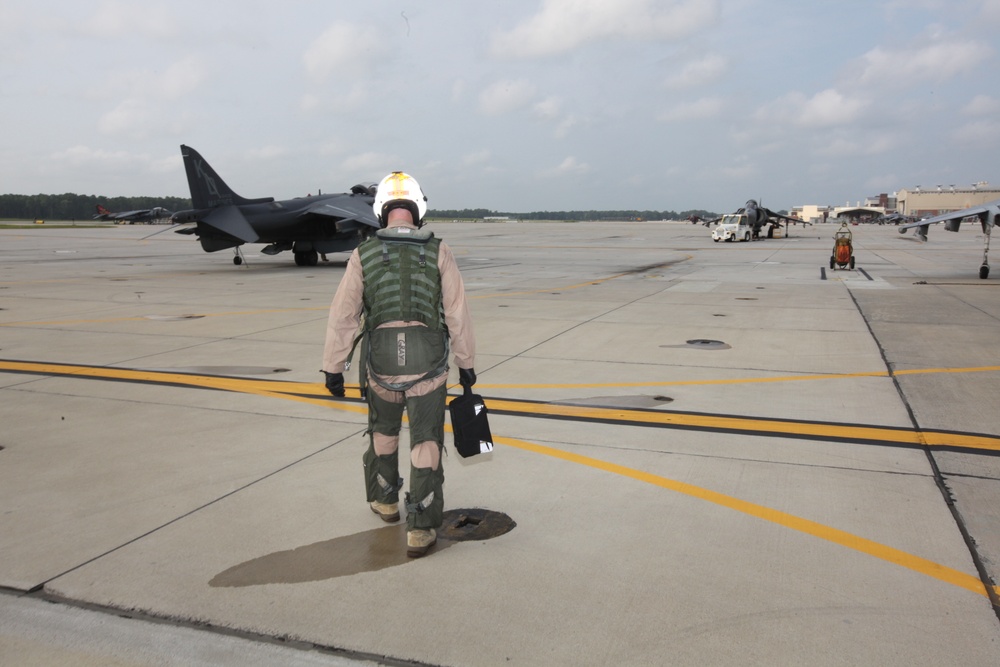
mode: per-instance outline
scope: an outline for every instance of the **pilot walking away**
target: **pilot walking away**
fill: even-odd
[[[475,340],[463,282],[451,249],[422,226],[427,202],[417,181],[403,172],[394,172],[383,179],[377,189],[373,208],[382,228],[353,251],[331,305],[323,361],[327,389],[335,396],[344,397],[344,373],[354,352],[357,332],[361,329],[359,379],[363,396],[367,396],[369,445],[363,459],[367,500],[372,511],[387,523],[400,520],[399,493],[405,482],[399,475],[398,451],[403,413],[408,415],[410,434],[410,478],[405,500],[408,557],[422,557],[435,543],[443,518],[443,448],[449,353],[453,354],[462,387],[475,385]]]

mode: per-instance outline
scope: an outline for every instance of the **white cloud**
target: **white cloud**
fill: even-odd
[[[400,158],[397,156],[371,151],[346,157],[342,162],[341,166],[343,170],[349,173],[386,173],[399,168]]]
[[[159,94],[170,100],[177,100],[197,91],[209,77],[208,68],[205,62],[199,57],[191,55],[170,65],[154,82],[151,94]]]
[[[725,180],[746,181],[758,175],[759,169],[755,164],[745,163],[736,165],[727,165],[720,168],[715,174],[716,178],[721,175]]]
[[[481,93],[479,97],[479,106],[482,113],[489,115],[502,115],[524,107],[529,104],[536,91],[535,87],[530,83],[524,80],[504,80],[493,84]]]
[[[717,116],[722,110],[724,106],[723,100],[716,98],[703,98],[693,102],[678,104],[658,115],[657,119],[663,122],[673,122],[702,119]]]
[[[984,19],[992,23],[995,22],[1000,22],[1000,0],[983,0],[982,5],[982,15]]]
[[[365,107],[371,100],[372,89],[370,83],[365,81],[360,81],[335,90],[314,90],[303,94],[299,99],[298,109],[307,114],[314,115],[345,113],[350,113]]]
[[[77,145],[51,155],[53,160],[67,162],[74,165],[107,166],[126,166],[135,164],[135,156],[127,151],[109,151],[101,149],[93,149],[88,146]]]
[[[557,118],[560,112],[561,104],[560,100],[554,96],[550,96],[544,100],[535,104],[533,107],[534,112],[540,117],[544,119],[553,119]]]
[[[792,92],[773,102],[763,106],[756,112],[756,119],[763,121],[771,121],[787,122],[804,127],[828,127],[845,125],[858,119],[869,103],[866,99],[847,96],[834,89],[827,89],[816,94],[809,99],[803,93]]]
[[[987,95],[976,95],[962,110],[963,114],[971,116],[979,116],[1000,114],[1000,101]]]
[[[881,154],[891,151],[896,144],[892,138],[884,136],[879,136],[868,143],[855,138],[838,138],[831,140],[828,144],[815,148],[815,154],[827,157],[840,157],[869,156]]]
[[[985,146],[992,146],[1000,143],[1000,122],[991,118],[974,121],[966,124],[953,131],[952,135],[956,140],[965,144],[981,148]]]
[[[715,0],[544,0],[539,12],[510,31],[498,34],[493,38],[492,49],[495,55],[511,57],[531,57],[552,55],[570,51],[590,41],[609,39],[659,40],[681,38],[715,23],[719,15],[719,3]]]
[[[674,89],[681,88],[687,88],[708,83],[718,79],[725,71],[728,65],[728,60],[724,56],[716,54],[710,54],[696,61],[689,62],[677,72],[667,77],[665,84],[668,88]]]
[[[481,165],[489,161],[492,155],[491,150],[485,149],[480,151],[463,156],[462,160],[462,164],[466,166],[474,166]]]
[[[314,81],[323,82],[332,76],[337,77],[349,78],[371,73],[376,62],[386,54],[387,49],[384,41],[376,30],[370,27],[357,25],[345,22],[336,22],[324,31],[306,50],[303,55],[303,61],[307,73]]]
[[[924,81],[941,82],[970,71],[991,56],[993,49],[984,42],[968,39],[954,39],[915,47],[910,49],[888,50],[880,46],[867,52],[861,59],[859,82],[874,86],[907,86]]]
[[[544,172],[544,175],[551,176],[573,175],[587,173],[591,169],[589,164],[579,162],[573,155],[566,158],[557,166]]]
[[[269,145],[251,149],[246,151],[246,156],[249,161],[268,160],[284,156],[290,154],[287,148],[275,145]]]
[[[99,5],[96,12],[89,18],[78,25],[79,31],[86,35],[102,39],[109,39],[139,36],[162,39],[178,35],[178,26],[167,7],[161,4],[128,2],[106,0]]]
[[[571,114],[562,119],[556,126],[553,137],[561,139],[566,137],[574,126],[576,126],[580,121],[576,116]]]
[[[136,139],[142,139],[148,137],[151,131],[156,110],[147,100],[133,98],[122,101],[113,109],[102,116],[98,122],[98,129],[103,134],[111,136],[124,136]]]

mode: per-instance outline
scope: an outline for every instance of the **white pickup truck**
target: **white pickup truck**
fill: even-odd
[[[713,241],[718,242],[721,240],[726,241],[751,241],[752,230],[749,224],[748,216],[744,214],[728,214],[722,216],[721,220],[713,231],[712,235]]]

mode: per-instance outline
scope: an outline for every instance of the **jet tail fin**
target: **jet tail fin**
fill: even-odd
[[[192,199],[192,206],[196,209],[216,208],[221,206],[266,203],[274,201],[273,197],[254,199],[249,199],[242,197],[234,192],[196,150],[185,145],[181,145],[181,150]]]

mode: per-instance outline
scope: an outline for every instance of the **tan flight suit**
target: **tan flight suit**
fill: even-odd
[[[447,374],[447,369],[438,376],[421,381],[404,391],[390,391],[375,381],[368,381],[369,420],[371,435],[370,449],[366,456],[366,469],[369,457],[375,455],[384,460],[396,460],[399,443],[399,424],[406,403],[411,433],[411,490],[416,476],[434,473],[443,485],[443,472],[441,464]],[[349,258],[345,272],[331,305],[323,361],[323,371],[342,374],[358,331],[363,308],[364,282],[359,252],[356,248]],[[473,329],[461,275],[450,248],[442,241],[438,250],[437,265],[440,273],[443,313],[455,362],[461,368],[474,368],[475,344]],[[396,502],[394,498],[372,489],[369,479],[368,484],[369,501]],[[389,412],[393,427],[375,429],[374,413],[381,409],[380,423]],[[411,513],[407,518],[409,528],[436,528],[438,525],[419,525],[422,521]],[[378,378],[388,383],[401,383],[421,376],[385,376]],[[420,326],[419,322],[387,322],[378,328]],[[415,226],[394,221],[389,224],[389,229]],[[425,397],[418,410],[412,409],[420,397]],[[437,504],[439,513],[443,500],[438,492]],[[367,372],[365,359],[356,364]],[[395,485],[399,474],[389,482]]]

